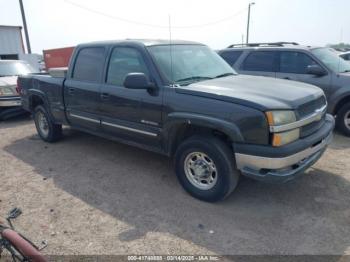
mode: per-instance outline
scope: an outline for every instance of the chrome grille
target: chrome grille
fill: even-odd
[[[327,104],[325,96],[322,96],[317,99],[304,104],[298,107],[297,111],[298,115],[298,118],[301,119],[315,112],[316,110],[321,108]]]
[[[322,127],[325,122],[325,114],[320,121],[314,122],[311,123],[302,127],[300,133],[300,137],[302,138],[310,135],[314,133]]]
[[[316,112],[315,111],[320,109],[324,107],[327,103],[325,96],[322,96],[317,99],[309,102],[300,106],[297,111],[298,117],[300,119],[307,117],[312,114]],[[322,127],[325,122],[325,115],[324,113],[321,120],[315,121],[306,125],[301,127],[301,130],[300,137],[305,137],[310,135],[316,132]]]

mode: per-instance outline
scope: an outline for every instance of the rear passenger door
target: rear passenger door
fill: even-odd
[[[317,65],[321,67],[326,71],[328,70],[320,64],[308,54],[300,51],[279,51],[279,72],[277,72],[276,77],[278,78],[291,80],[303,82],[310,84],[315,85],[321,88],[326,94],[330,92],[331,84],[331,76],[329,73],[323,76],[318,76],[312,75],[307,73],[307,67],[310,65]]]
[[[91,130],[96,131],[100,128],[99,106],[100,104],[100,91],[102,76],[104,68],[106,53],[105,47],[84,47],[78,51],[75,60],[71,74],[64,83],[64,96],[67,113],[67,117],[71,125],[74,126]]]
[[[251,51],[246,57],[243,61],[238,71],[242,74],[262,76],[271,77],[276,77],[277,65],[278,60],[277,53],[274,51]]]

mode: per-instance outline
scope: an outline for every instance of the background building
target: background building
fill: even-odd
[[[6,60],[10,59],[17,60],[24,60],[28,62],[33,66],[39,70],[39,63],[42,59],[42,55],[36,54],[26,54],[25,51],[22,34],[22,26],[14,26],[0,25],[0,59]]]
[[[22,35],[21,33],[22,27],[20,26],[8,26],[0,25],[0,59],[19,59],[19,57],[25,53]]]

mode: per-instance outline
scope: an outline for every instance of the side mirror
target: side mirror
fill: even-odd
[[[155,88],[155,85],[154,84],[150,82],[149,78],[143,73],[130,73],[125,77],[124,84],[123,82],[124,87],[131,89],[151,89]]]
[[[325,70],[318,65],[309,65],[307,68],[307,74],[309,74],[321,77],[322,76],[326,75],[327,74]]]

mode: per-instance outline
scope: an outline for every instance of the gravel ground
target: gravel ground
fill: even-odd
[[[4,215],[13,207],[20,207],[24,214],[15,221],[16,228],[37,243],[44,239],[48,240],[48,247],[44,250],[45,254],[223,254],[350,254],[350,139],[336,134],[333,143],[319,162],[298,179],[283,185],[270,185],[243,178],[235,192],[224,202],[210,204],[199,201],[186,194],[177,182],[170,159],[152,153],[67,129],[63,140],[54,144],[43,143],[37,135],[32,120],[24,118],[0,123],[0,214]]]

